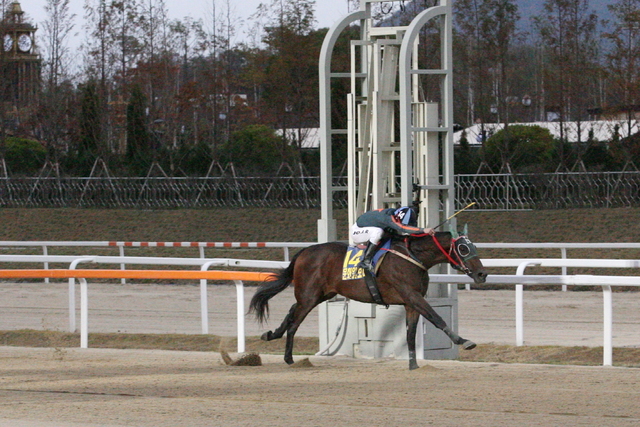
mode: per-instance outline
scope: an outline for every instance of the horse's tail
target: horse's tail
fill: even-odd
[[[249,313],[254,313],[257,319],[260,323],[264,323],[269,318],[269,310],[268,301],[286,288],[292,283],[293,277],[293,273],[296,260],[302,251],[299,251],[292,259],[288,267],[279,271],[270,278],[263,281],[252,298],[249,307]]]

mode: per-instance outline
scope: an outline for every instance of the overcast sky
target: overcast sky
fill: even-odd
[[[206,23],[211,23],[212,0],[164,0],[171,19],[181,19],[187,16],[197,19],[201,19]],[[318,28],[329,27],[335,22],[348,13],[347,0],[316,0],[316,18]],[[246,21],[256,10],[257,6],[261,3],[270,3],[270,0],[230,0],[232,15],[238,19]],[[39,28],[43,27],[42,22],[47,19],[44,7],[47,0],[19,0],[23,10]],[[71,11],[76,14],[76,25],[73,32],[82,32],[82,24],[84,0],[70,0]],[[237,35],[235,42],[239,42],[246,39],[247,26],[245,25]],[[217,0],[216,3],[218,11],[225,9],[226,0]],[[9,4],[13,0],[4,0]]]

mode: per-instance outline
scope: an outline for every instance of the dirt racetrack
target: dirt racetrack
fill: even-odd
[[[367,360],[342,357],[309,357],[310,366],[288,367],[279,355],[261,355],[263,366],[243,367],[224,365],[219,353],[134,350],[0,347],[0,426],[20,427],[171,426],[458,426],[640,426],[640,369],[480,363],[453,361],[419,361],[421,368],[410,372],[405,360]],[[164,285],[89,285],[91,331],[199,333],[198,290],[195,285],[179,289]],[[531,344],[602,345],[601,293],[593,292],[537,292],[525,295],[525,339]],[[66,283],[4,285],[0,289],[0,329],[28,328],[66,329]],[[460,332],[478,342],[513,343],[513,291],[462,291],[460,295]],[[639,293],[614,295],[614,346],[638,346],[640,318],[637,312]],[[235,287],[229,286],[212,288],[210,304],[212,334],[233,335],[235,328]],[[293,300],[286,294],[273,299],[272,318],[278,324]],[[317,333],[317,316],[314,312],[299,332],[308,336]],[[253,335],[263,330],[247,319],[247,335]],[[303,363],[307,356],[296,356],[296,360]]]
[[[296,368],[285,365],[280,356],[262,356],[263,366],[239,367],[223,365],[219,353],[89,349],[33,349],[2,347],[0,353],[0,425],[17,427],[124,426],[385,426],[589,426],[636,426],[640,424],[640,369],[619,368],[487,364],[450,361],[421,361],[419,370],[408,371],[406,361],[310,357],[311,366]]]

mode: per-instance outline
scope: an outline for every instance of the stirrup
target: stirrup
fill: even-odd
[[[373,265],[372,260],[364,260],[364,259],[360,261],[360,262],[357,266],[357,267],[370,272],[375,276],[375,270]]]

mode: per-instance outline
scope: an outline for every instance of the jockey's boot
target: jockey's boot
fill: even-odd
[[[362,259],[358,266],[369,271],[375,278],[375,273],[372,261],[379,248],[379,244],[376,244],[369,241],[366,248]]]
[[[377,285],[377,282],[372,262],[374,256],[377,252],[381,244],[375,244],[369,241],[362,259],[358,266],[364,270],[364,275],[365,283],[375,303],[388,306],[383,300]]]

